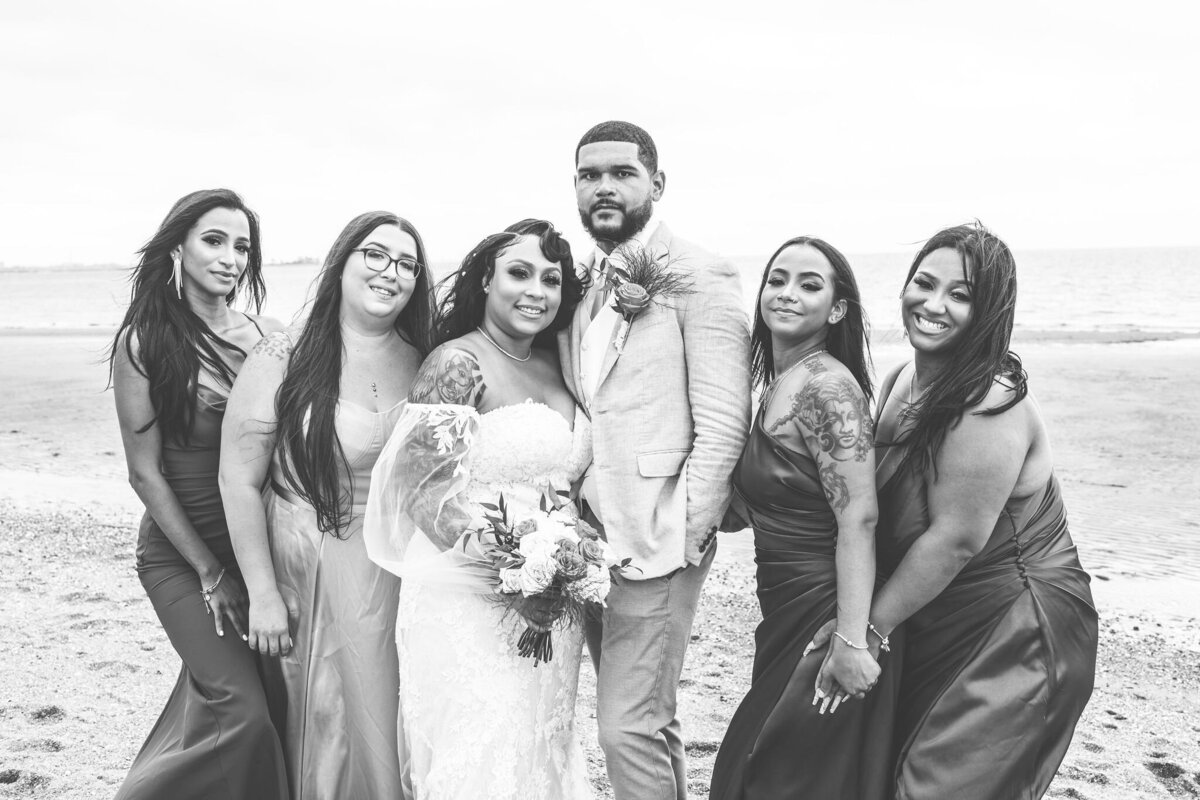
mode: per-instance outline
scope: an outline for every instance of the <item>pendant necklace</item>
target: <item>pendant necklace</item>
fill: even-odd
[[[477,329],[486,340],[502,354],[515,361],[525,363],[532,357],[532,345],[529,353],[524,357],[517,356],[505,349],[494,340],[481,326],[477,326]]]

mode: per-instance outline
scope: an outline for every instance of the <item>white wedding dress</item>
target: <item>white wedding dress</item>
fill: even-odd
[[[415,800],[574,800],[593,797],[575,727],[574,716],[583,637],[579,625],[554,627],[552,661],[540,664],[517,653],[517,640],[526,628],[524,621],[498,601],[494,593],[495,572],[454,542],[462,527],[462,514],[477,517],[480,503],[496,503],[502,493],[513,522],[536,515],[546,486],[567,489],[591,461],[590,425],[584,413],[576,413],[574,430],[559,413],[540,403],[526,402],[480,414],[464,406],[410,406],[408,426],[402,418],[396,429],[403,442],[389,443],[371,490],[380,500],[368,512],[368,550],[380,564],[402,575],[397,631],[400,677],[400,757],[408,791]],[[445,500],[408,514],[391,504],[398,482],[420,483],[422,497],[400,502],[405,507],[426,502],[449,482]],[[444,464],[430,466],[427,443],[434,441]],[[395,519],[411,521],[412,533],[397,532]],[[417,421],[429,409],[436,418]],[[424,424],[424,437],[410,432]],[[456,504],[458,515],[446,509]]]

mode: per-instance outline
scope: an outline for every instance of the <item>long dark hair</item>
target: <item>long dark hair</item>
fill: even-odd
[[[181,301],[174,286],[172,250],[181,246],[200,218],[213,209],[224,208],[243,212],[248,220],[251,243],[246,265],[226,299],[231,304],[241,288],[249,291],[250,305],[257,313],[266,294],[263,278],[259,220],[238,194],[228,189],[196,190],[176,201],[151,239],[138,251],[139,260],[130,273],[131,302],[108,351],[110,384],[116,350],[122,347],[136,370],[147,378],[155,416],[137,431],[141,433],[157,425],[164,441],[185,443],[193,433],[195,400],[201,364],[226,386],[233,386],[234,372],[221,356],[219,350],[246,356],[243,350],[214,333],[185,300]],[[139,352],[133,353],[135,339]]]
[[[756,388],[768,385],[775,376],[771,333],[761,313],[761,296],[773,264],[782,251],[794,246],[810,246],[822,253],[834,269],[834,301],[846,301],[846,314],[839,322],[828,326],[826,350],[850,371],[869,403],[873,395],[869,341],[869,323],[854,274],[845,256],[834,247],[823,240],[809,236],[800,236],[789,240],[779,247],[766,263],[756,298],[751,343],[751,374]]]
[[[493,275],[497,258],[502,251],[526,235],[537,236],[543,256],[561,267],[562,275],[562,300],[556,316],[549,325],[535,336],[533,344],[539,347],[554,347],[557,332],[569,324],[576,307],[586,293],[591,281],[577,273],[569,244],[548,220],[526,219],[507,227],[505,231],[488,236],[470,251],[457,271],[444,279],[445,293],[439,305],[435,326],[435,345],[461,337],[482,324],[487,296],[483,288]]]
[[[908,448],[901,467],[923,471],[933,466],[936,480],[935,460],[948,431],[958,423],[966,411],[983,402],[996,378],[1003,378],[1012,384],[1011,396],[1000,405],[971,412],[977,415],[996,415],[1018,404],[1028,394],[1027,377],[1020,358],[1009,349],[1015,313],[1017,286],[1015,259],[1007,245],[981,223],[977,222],[943,229],[926,242],[914,259],[905,282],[906,287],[926,257],[938,249],[954,249],[962,259],[965,278],[970,288],[971,318],[965,334],[950,353],[945,367],[936,374],[923,397],[905,413],[916,423],[902,443]]]
[[[273,487],[281,491],[285,486],[314,508],[320,530],[340,538],[350,514],[350,500],[342,490],[340,477],[350,474],[348,462],[335,430],[335,412],[339,397],[344,351],[340,320],[342,274],[352,251],[379,225],[395,225],[414,239],[421,268],[407,304],[394,324],[401,338],[416,349],[422,358],[429,353],[432,306],[426,251],[420,235],[412,224],[391,212],[373,211],[355,217],[343,230],[330,249],[317,280],[317,288],[309,315],[296,341],[286,374],[276,394],[277,442],[280,451],[281,481],[272,478]]]

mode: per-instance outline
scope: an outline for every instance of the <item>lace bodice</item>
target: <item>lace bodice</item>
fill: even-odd
[[[585,414],[576,412],[573,430],[563,416],[545,404],[530,400],[521,404],[504,406],[480,415],[479,428],[473,447],[469,493],[473,499],[493,502],[501,491],[509,502],[537,508],[541,492],[548,483],[556,489],[567,489],[582,473],[591,460],[591,425]]]

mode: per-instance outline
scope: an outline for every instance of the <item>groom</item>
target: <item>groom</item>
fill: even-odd
[[[750,399],[748,322],[740,300],[740,279],[735,266],[674,235],[654,212],[667,183],[649,133],[627,122],[609,121],[589,129],[577,145],[575,184],[580,219],[597,244],[581,265],[592,272],[593,288],[578,306],[571,325],[559,334],[559,351],[567,384],[592,420],[595,459],[584,480],[582,497],[620,558],[631,558],[633,568],[615,581],[601,619],[587,626],[588,646],[598,673],[598,734],[616,800],[683,800],[688,795],[684,748],[676,707],[677,687],[700,591],[716,550],[715,533],[730,498],[732,472],[748,433]],[[623,318],[612,306],[606,277],[622,255],[618,248],[639,248],[662,258],[690,281],[691,292],[653,303],[634,318],[620,353],[613,344]]]

